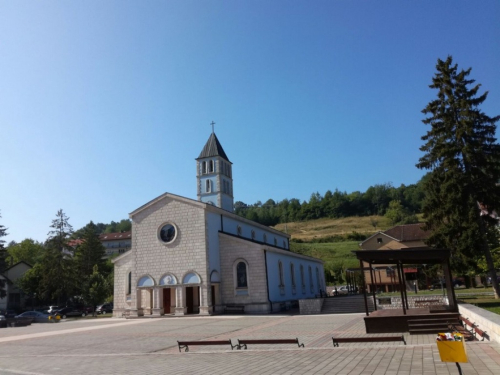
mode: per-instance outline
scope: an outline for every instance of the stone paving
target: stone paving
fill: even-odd
[[[254,316],[228,316],[138,319],[84,319],[51,324],[34,324],[27,327],[0,329],[0,374],[46,375],[51,374],[238,374],[311,374],[438,375],[459,374],[455,363],[441,363],[434,335],[405,335],[408,346],[401,343],[359,343],[341,344],[341,348],[333,348],[331,336],[343,337],[365,335],[363,314],[309,316],[289,315]],[[467,343],[469,363],[460,364],[464,375],[475,374],[481,375],[500,374],[500,344],[488,342]],[[293,345],[249,345],[248,350],[230,350],[229,346],[193,346],[188,353],[179,353],[176,340],[200,340],[231,339],[236,344],[236,339],[275,338],[297,338],[306,348],[300,349]]]

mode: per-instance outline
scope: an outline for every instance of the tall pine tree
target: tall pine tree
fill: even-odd
[[[73,250],[69,245],[68,242],[73,231],[72,227],[69,223],[69,219],[62,209],[57,212],[56,217],[52,222],[51,229],[48,233],[49,237],[46,242],[46,251],[41,263],[43,268],[42,287],[42,298],[46,300],[56,301],[59,306],[62,302],[71,297],[77,283],[78,282],[74,271]]]
[[[437,90],[437,98],[429,103],[422,112],[428,116],[422,122],[432,128],[421,138],[426,143],[419,149],[426,154],[418,161],[417,168],[430,170],[429,177],[424,184],[426,196],[423,206],[423,210],[427,228],[433,231],[428,241],[431,246],[451,248],[453,252],[453,263],[455,270],[466,268],[476,268],[478,258],[485,256],[496,297],[500,295],[499,286],[490,250],[494,246],[498,245],[497,219],[493,218],[494,209],[498,211],[500,203],[500,146],[495,139],[496,123],[500,117],[489,117],[480,110],[480,105],[486,100],[488,92],[478,95],[480,84],[473,85],[475,81],[469,78],[471,69],[458,71],[450,56],[444,61],[438,59],[437,70],[430,88]]]
[[[94,272],[94,266],[97,266],[101,273],[105,268],[105,249],[101,242],[97,233],[97,227],[92,221],[86,225],[83,232],[82,242],[76,249],[74,258],[77,272],[82,281],[89,278]]]

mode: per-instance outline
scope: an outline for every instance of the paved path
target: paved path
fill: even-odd
[[[194,374],[310,374],[438,375],[459,374],[454,363],[441,363],[433,335],[406,336],[408,344],[390,343],[341,344],[341,348],[333,348],[331,339],[332,335],[341,337],[365,335],[363,315],[357,314],[341,315],[299,316],[228,316],[125,320],[117,319],[78,320],[52,324],[34,324],[27,327],[0,329],[0,374],[46,375],[51,374]],[[235,344],[237,338],[296,338],[305,344],[305,349],[300,349],[293,345],[267,345],[249,346],[248,350],[230,350],[226,347],[192,346],[189,353],[179,353],[176,340],[232,339]],[[470,362],[462,365],[463,374],[500,375],[500,345],[495,343],[466,343]]]

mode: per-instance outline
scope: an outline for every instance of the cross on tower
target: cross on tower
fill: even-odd
[[[213,120],[211,123],[212,129],[212,133],[214,133],[214,127],[215,123]]]

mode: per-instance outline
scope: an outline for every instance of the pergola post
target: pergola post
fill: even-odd
[[[442,265],[445,278],[447,292],[448,300],[451,311],[457,312],[458,311],[457,306],[456,296],[454,290],[452,280],[451,270],[450,268],[449,259],[446,259],[448,260],[444,263]]]
[[[363,262],[364,261],[360,260],[360,266],[362,278],[362,284],[364,299],[366,314],[368,317],[369,315],[368,305],[367,298],[367,291],[364,274],[364,269]]]
[[[374,283],[373,274],[373,270],[371,262],[369,264],[370,270],[370,274],[372,289],[372,293],[374,305],[375,310],[377,310],[376,297],[375,292],[376,294],[376,286]]]
[[[401,299],[403,310],[403,314],[406,315],[406,311],[404,294],[403,289],[401,273],[400,266],[401,266],[399,262],[397,265],[397,270],[400,287]]]

